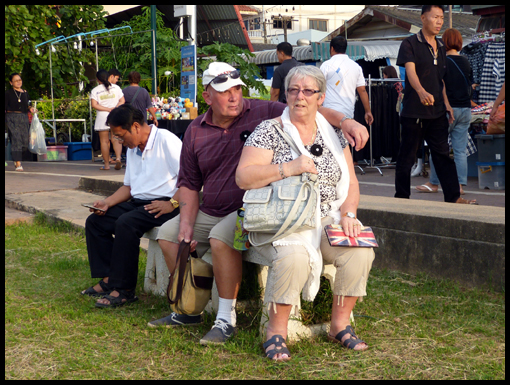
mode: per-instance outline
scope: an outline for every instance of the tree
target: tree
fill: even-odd
[[[157,10],[156,20],[157,24],[157,82],[159,93],[168,94],[175,96],[180,94],[181,52],[181,47],[186,46],[188,43],[179,39],[173,29],[164,27],[163,14]],[[202,110],[207,107],[202,95],[203,90],[201,76],[211,61],[210,57],[216,57],[216,61],[222,61],[231,64],[240,69],[243,82],[249,87],[257,89],[260,93],[266,91],[263,83],[254,80],[260,76],[259,68],[246,59],[254,56],[251,52],[228,43],[221,44],[216,42],[214,44],[197,48],[198,61],[197,65],[199,77],[197,85],[197,100]],[[102,55],[100,61],[100,68],[108,69],[115,67],[121,71],[125,77],[129,71],[135,70],[142,75],[141,85],[150,88],[151,84],[151,34],[147,32],[124,37],[112,38],[109,43],[122,48],[123,54],[121,58],[110,55]],[[117,26],[130,25],[133,32],[146,31],[150,29],[150,7],[142,7],[142,14],[132,17],[129,21],[125,21]],[[164,73],[171,70],[173,79],[177,81],[172,89],[167,88],[167,78]]]
[[[90,32],[104,28],[104,17],[106,13],[101,5],[5,5],[5,77],[6,87],[10,87],[8,80],[10,74],[16,72],[21,73],[23,78],[23,87],[28,90],[33,98],[39,95],[49,93],[50,86],[49,45],[41,47],[39,57],[35,51],[35,46],[45,41],[61,36],[69,37],[78,33]],[[81,80],[86,81],[83,67],[78,63],[91,64],[94,60],[94,52],[88,49],[84,49],[80,52],[68,44],[60,44],[54,46],[56,50],[52,55],[54,90],[56,96],[62,96],[61,88],[68,83],[74,83]]]
[[[112,53],[107,55],[101,54],[98,67],[106,69],[117,68],[122,74],[122,78],[126,78],[129,71],[136,71],[140,73],[142,78],[141,86],[151,88],[152,73],[151,68],[152,63],[151,56],[151,48],[152,34],[149,32],[143,32],[151,29],[150,17],[151,12],[150,7],[143,7],[141,15],[134,16],[128,21],[124,21],[115,27],[130,26],[133,32],[131,35],[107,38],[107,37],[101,39],[103,46],[106,42],[109,46],[108,49]],[[180,50],[182,46],[186,46],[188,42],[179,40],[174,31],[170,28],[165,27],[161,11],[157,11],[156,21],[157,29],[156,57],[157,59],[157,84],[159,89],[166,81],[165,72],[170,70],[174,75],[175,80],[180,72]],[[114,49],[117,54],[114,55]],[[123,54],[118,54],[119,51]]]

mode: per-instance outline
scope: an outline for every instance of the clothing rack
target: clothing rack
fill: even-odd
[[[369,128],[370,140],[370,162],[364,159],[365,164],[366,164],[365,168],[372,169],[377,169],[383,177],[383,173],[380,168],[385,168],[394,167],[396,163],[392,158],[392,162],[381,156],[381,161],[386,164],[379,166],[375,166],[373,157],[372,136],[372,124]],[[369,96],[369,103],[372,110],[372,84],[376,82],[401,82],[402,80],[397,78],[393,79],[372,79],[370,73],[368,78]],[[361,170],[362,174],[366,174],[365,173],[364,169],[360,166],[358,161],[357,167]]]
[[[478,43],[499,42],[505,42],[505,31],[500,34],[496,34],[490,35],[489,31],[484,33],[473,34],[472,39],[472,43]]]

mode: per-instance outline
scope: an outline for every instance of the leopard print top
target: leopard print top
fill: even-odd
[[[319,173],[319,188],[321,200],[321,218],[326,217],[331,209],[329,202],[336,200],[336,185],[340,180],[342,175],[340,167],[333,155],[325,144],[320,132],[318,130],[315,141],[312,145],[304,147],[312,154],[312,158]],[[293,160],[290,147],[284,139],[278,132],[271,121],[268,120],[261,123],[248,138],[244,145],[273,151],[273,157],[272,164],[277,164],[289,162]],[[347,147],[348,143],[340,129],[335,128],[343,150]],[[323,150],[320,156],[313,155],[310,150],[313,145],[319,145]]]

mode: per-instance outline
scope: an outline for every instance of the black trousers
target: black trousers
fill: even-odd
[[[421,119],[401,117],[402,132],[401,135],[401,142],[396,166],[395,183],[396,192],[395,197],[409,199],[411,194],[411,170],[415,162],[418,147],[423,139],[427,142],[444,194],[444,201],[454,203],[460,198],[460,189],[454,160],[449,157],[448,136],[449,124],[445,113],[442,117],[435,119]]]
[[[128,290],[135,289],[137,281],[140,239],[145,232],[164,223],[179,214],[179,209],[175,209],[172,213],[162,215],[158,218],[154,218],[155,214],[151,214],[144,209],[144,205],[150,204],[152,201],[132,199],[131,201],[121,203],[108,209],[104,216],[92,214],[86,219],[86,241],[92,278],[98,278],[109,277],[108,285],[113,288]],[[169,200],[169,198],[163,198],[157,200]]]

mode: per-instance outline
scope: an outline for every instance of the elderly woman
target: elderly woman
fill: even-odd
[[[268,358],[277,361],[287,361],[291,357],[285,343],[288,320],[292,310],[297,312],[301,290],[305,300],[312,301],[318,291],[323,259],[326,264],[333,264],[336,268],[331,325],[328,339],[353,350],[365,350],[369,346],[357,337],[349,323],[349,318],[358,298],[366,295],[366,284],[374,256],[373,248],[354,248],[331,247],[323,229],[327,224],[340,223],[348,236],[357,237],[360,232],[360,223],[356,217],[360,193],[348,144],[340,130],[331,126],[318,111],[325,98],[326,81],[319,68],[308,66],[294,67],[289,73],[285,82],[288,106],[281,117],[273,121],[265,121],[258,126],[246,142],[236,174],[237,185],[246,190],[260,188],[278,180],[307,172],[318,175],[320,195],[320,217],[317,229],[295,233],[271,244],[255,248],[272,264],[265,292],[265,303],[269,305],[269,321],[266,332],[265,352]],[[277,123],[291,136],[303,155],[295,155],[287,143],[274,127]]]

